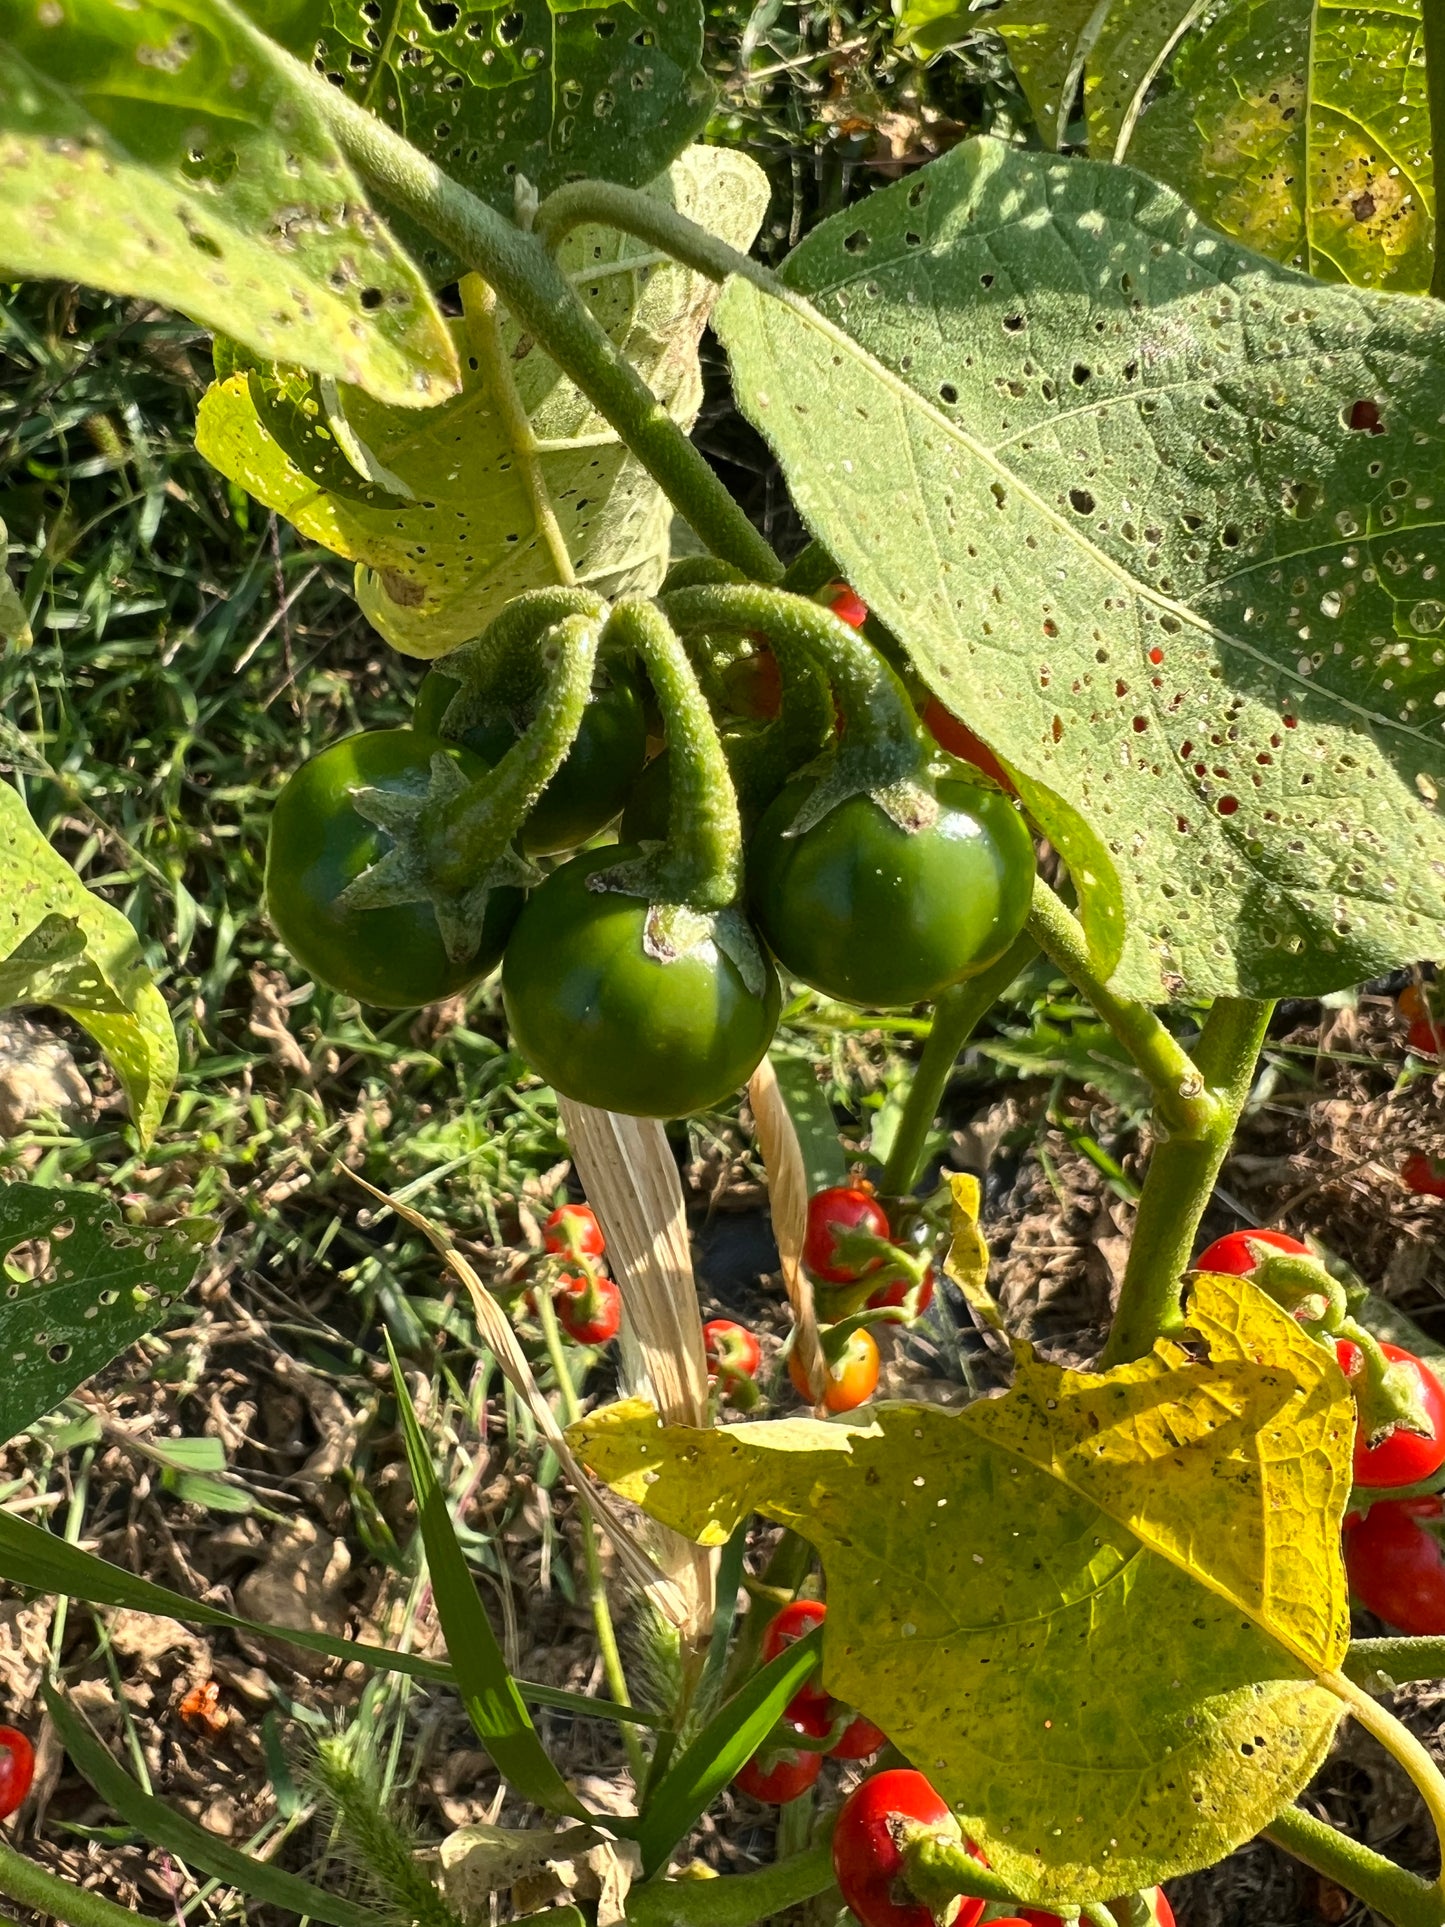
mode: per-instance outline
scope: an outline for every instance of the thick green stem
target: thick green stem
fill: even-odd
[[[1209,1128],[1217,1109],[1200,1069],[1150,1007],[1111,993],[1094,967],[1083,927],[1043,880],[1037,878],[1027,931],[1061,973],[1081,991],[1123,1044],[1150,1085],[1158,1115],[1168,1131],[1193,1136]]]
[[[860,771],[858,790],[867,792],[923,776],[929,760],[929,745],[902,684],[889,666],[859,634],[822,605],[780,590],[765,587],[723,585],[678,591],[663,598],[669,618],[682,633],[720,629],[761,633],[780,657],[797,652],[814,662],[830,679],[844,731],[835,756],[839,765],[857,763]]]
[[[1421,24],[1425,54],[1426,82],[1432,153],[1436,158],[1445,153],[1445,11],[1436,0],[1425,0],[1421,10]],[[1440,178],[1437,158],[1434,191],[1434,256],[1431,293],[1438,298],[1445,298],[1445,183]]]
[[[622,1706],[631,1702],[611,1614],[595,1536],[592,1510],[585,1493],[579,1489],[581,1544],[588,1597],[608,1687],[613,1699]],[[549,1289],[542,1287],[536,1293],[539,1320],[562,1406],[565,1425],[577,1424],[582,1414]],[[648,1763],[635,1728],[624,1725],[622,1732],[635,1787],[641,1789],[646,1782]]]
[[[1263,1836],[1358,1898],[1397,1927],[1441,1927],[1445,1920],[1445,1904],[1438,1889],[1299,1808],[1287,1807],[1274,1820]]]
[[[595,319],[541,243],[466,190],[373,115],[295,61],[293,69],[353,165],[394,206],[438,238],[472,270],[494,286],[516,320],[532,334],[614,428],[709,547],[759,580],[778,581],[783,567],[701,455]]]
[[[1386,1691],[1403,1682],[1445,1680],[1445,1637],[1397,1637],[1352,1640],[1341,1670],[1347,1677],[1371,1691]],[[1379,1493],[1378,1498],[1394,1498],[1395,1493]]]
[[[779,586],[796,594],[811,596],[839,577],[839,571],[835,559],[818,541],[813,540],[797,555],[789,566]]]
[[[777,289],[773,273],[661,200],[637,190],[595,180],[585,180],[560,186],[541,203],[533,222],[533,231],[550,253],[554,254],[567,234],[585,223],[603,226],[640,238],[709,279],[720,283],[735,274],[768,291]]]
[[[1160,1137],[1152,1153],[1140,1198],[1124,1277],[1111,1331],[1100,1361],[1104,1367],[1131,1361],[1146,1354],[1160,1335],[1179,1326],[1181,1279],[1191,1260],[1195,1236],[1249,1093],[1274,1004],[1269,1000],[1218,999],[1208,1014],[1194,1057],[1209,1108],[1201,1127],[1192,1132]]]
[[[601,627],[595,617],[575,614],[545,634],[540,650],[547,681],[534,721],[485,779],[474,787],[429,805],[423,829],[429,878],[447,889],[462,890],[482,877],[498,862],[520,824],[560,767],[574,741],[590,696]]]
[[[903,1882],[911,1893],[938,1912],[959,1895],[1016,1905],[1016,1897],[1005,1882],[970,1854],[961,1837],[919,1828],[903,1840]]]
[[[579,587],[557,586],[527,591],[512,599],[479,637],[450,654],[433,670],[462,686],[445,713],[444,724],[447,735],[458,740],[472,724],[488,720],[497,709],[517,708],[531,701],[542,679],[539,647],[546,632],[573,616],[589,616],[599,623],[605,622],[610,607],[602,597]]]
[[[1037,953],[1036,941],[1026,931],[1000,959],[982,973],[946,990],[937,1000],[931,1028],[912,1081],[884,1169],[881,1189],[887,1197],[902,1197],[911,1192],[920,1175],[927,1140],[960,1052],[985,1014]]]
[[[625,1906],[629,1927],[751,1927],[772,1920],[802,1902],[832,1890],[834,1882],[830,1848],[824,1844],[751,1873],[717,1878],[653,1881],[631,1890]]]
[[[703,911],[724,909],[736,902],[742,886],[742,835],[736,795],[718,733],[687,653],[666,617],[654,603],[629,597],[614,605],[608,635],[641,655],[663,715],[669,750],[669,811],[667,840],[663,848],[639,860],[649,881],[648,895]]]
[[[0,1840],[0,1894],[40,1916],[50,1917],[71,1927],[137,1927],[137,1922],[147,1919],[130,1908],[124,1908],[98,1894],[44,1870]]]

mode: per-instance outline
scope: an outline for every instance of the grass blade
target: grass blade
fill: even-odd
[[[823,1629],[819,1625],[754,1674],[740,1690],[724,1703],[689,1744],[648,1801],[637,1836],[646,1879],[658,1872],[710,1803],[760,1746],[795,1694],[819,1664]]]
[[[449,1510],[393,1348],[387,1341],[404,1442],[438,1616],[442,1625],[458,1690],[475,1730],[502,1775],[518,1793],[547,1810],[566,1813],[585,1820],[592,1817],[568,1787],[541,1744],[515,1680],[509,1672],[458,1541]]]

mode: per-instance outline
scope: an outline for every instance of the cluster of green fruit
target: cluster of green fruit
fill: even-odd
[[[410,728],[361,732],[314,755],[285,785],[273,811],[267,869],[267,905],[282,942],[316,979],[367,1002],[396,1009],[434,1002],[473,985],[501,964],[505,1012],[517,1049],[563,1095],[610,1110],[669,1117],[712,1107],[746,1081],[768,1047],[780,1010],[779,970],[833,999],[874,1008],[917,1004],[997,961],[1022,929],[1035,880],[1032,837],[1003,770],[936,702],[919,714],[886,655],[860,632],[868,612],[841,584],[817,599],[687,578],[656,602],[607,605],[564,590],[521,599],[479,642],[436,665],[421,684]],[[620,842],[599,842],[618,823]]]

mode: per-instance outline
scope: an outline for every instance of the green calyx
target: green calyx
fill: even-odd
[[[357,814],[388,832],[393,847],[349,886],[341,901],[347,909],[359,911],[424,900],[432,905],[448,956],[456,960],[476,949],[491,892],[502,886],[529,887],[539,873],[512,847],[514,835],[565,757],[579,727],[590,690],[602,625],[596,614],[573,613],[544,629],[536,650],[546,679],[535,717],[525,733],[483,780],[469,781],[438,743],[425,796],[413,797],[372,789],[357,789],[351,797]]]
[[[852,796],[868,796],[905,832],[928,827],[937,817],[928,741],[900,679],[869,644],[830,610],[804,597],[757,585],[721,585],[677,590],[661,598],[666,615],[684,635],[712,631],[746,631],[764,636],[781,665],[802,658],[829,679],[842,727],[841,739],[818,764],[814,785],[797,812],[792,831],[800,835]]]
[[[1398,1428],[1429,1437],[1433,1432],[1432,1422],[1424,1401],[1416,1366],[1404,1360],[1389,1361],[1377,1339],[1352,1317],[1341,1318],[1337,1334],[1355,1344],[1361,1361],[1349,1380],[1355,1400],[1359,1435],[1371,1447]]]

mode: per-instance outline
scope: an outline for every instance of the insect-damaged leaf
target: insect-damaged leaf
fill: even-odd
[[[720,1543],[751,1509],[793,1527],[820,1550],[828,1594],[822,1676],[826,1687],[880,1725],[951,1803],[995,1870],[1025,1899],[1053,1904],[1104,1897],[1215,1861],[1260,1830],[1311,1776],[1328,1747],[1341,1704],[1316,1678],[1337,1669],[1349,1641],[1338,1527],[1350,1487],[1354,1405],[1331,1355],[1245,1280],[1200,1277],[1189,1319],[1210,1350],[1207,1362],[1163,1341],[1150,1357],[1099,1376],[1023,1360],[1010,1393],[951,1412],[908,1404],[879,1407],[867,1425],[787,1420],[703,1430],[661,1427],[653,1410],[636,1400],[585,1418],[570,1434],[583,1460],[657,1518],[708,1543]]]
[[[655,482],[541,347],[505,315],[475,308],[452,326],[465,376],[461,395],[427,414],[380,406],[350,389],[333,394],[301,369],[237,366],[204,397],[197,444],[212,463],[314,539],[358,563],[358,597],[369,619],[394,645],[412,655],[436,657],[474,637],[517,593],[563,580],[559,543],[576,580],[607,595],[656,590],[668,565],[671,507]],[[588,305],[679,421],[690,425],[702,398],[697,345],[716,293],[713,285],[675,262],[659,263],[646,243],[588,226],[570,235],[558,255]],[[651,190],[741,249],[752,242],[767,203],[766,177],[745,155],[701,146],[688,151]]]
[[[1124,995],[1321,993],[1445,947],[1445,589],[1440,494],[1445,488],[1445,308],[1434,302],[1317,284],[1204,229],[1174,194],[1128,169],[974,141],[817,228],[786,262],[782,275],[812,306],[734,279],[716,311],[743,406],[776,448],[802,513],[853,585],[902,641],[930,686],[1016,770],[1029,808],[1070,865],[1097,963]]]

